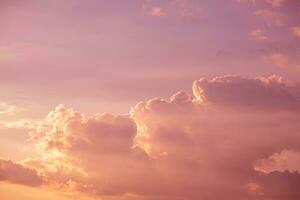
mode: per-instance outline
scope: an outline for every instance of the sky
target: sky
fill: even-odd
[[[0,0],[0,198],[14,200],[24,199],[93,200],[213,200],[221,198],[225,200],[300,200],[300,193],[297,188],[300,183],[300,122],[300,0],[68,0]]]

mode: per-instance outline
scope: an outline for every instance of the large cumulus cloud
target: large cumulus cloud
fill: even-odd
[[[265,78],[256,78],[252,79],[232,76],[218,77],[210,80],[202,79],[193,83],[194,99],[182,92],[175,95],[168,101],[156,99],[138,104],[132,111],[132,115],[140,129],[136,141],[147,151],[150,156],[163,157],[171,165],[167,167],[169,172],[173,170],[173,176],[177,178],[181,171],[192,173],[182,178],[189,181],[183,184],[182,179],[177,179],[179,185],[190,185],[189,188],[194,188],[190,191],[189,198],[196,196],[196,199],[244,199],[258,198],[267,199],[280,199],[286,191],[282,190],[282,194],[275,195],[268,193],[272,191],[267,183],[268,178],[261,177],[274,177],[274,173],[268,174],[260,173],[259,160],[272,155],[285,149],[292,149],[299,152],[300,127],[299,122],[299,85],[285,82],[279,77],[273,76]],[[297,177],[297,173],[293,175],[287,172],[276,177],[274,184],[281,188],[286,184],[279,179],[286,179],[290,176]],[[293,198],[299,198],[300,193],[293,189]],[[186,188],[182,187],[182,192],[188,192]],[[266,193],[263,188],[271,190]],[[273,172],[276,168],[269,170]],[[291,198],[287,196],[283,198]]]
[[[211,200],[215,199],[232,200],[254,199],[269,200],[295,200],[300,198],[300,193],[297,188],[300,181],[300,176],[298,171],[300,144],[300,115],[299,108],[300,86],[296,83],[287,82],[276,76],[272,76],[264,78],[246,78],[234,76],[228,76],[209,79],[201,79],[194,82],[192,95],[180,91],[167,100],[157,99],[141,102],[132,108],[130,114],[117,116],[109,114],[99,114],[89,117],[61,105],[50,112],[44,121],[32,134],[32,139],[37,151],[41,153],[41,158],[23,160],[23,164],[34,168],[44,177],[44,184],[55,185],[59,188],[71,187],[76,190],[109,199],[113,197],[117,199],[193,199]]]

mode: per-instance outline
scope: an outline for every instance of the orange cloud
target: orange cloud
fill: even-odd
[[[163,9],[164,8],[158,7],[152,7],[149,13],[150,15],[156,17],[160,17],[166,15],[166,14]]]
[[[265,60],[266,58],[266,60],[271,62],[278,66],[285,67],[283,66],[287,66],[288,62],[288,60],[286,56],[284,54],[280,53],[273,53],[269,55],[264,57]]]
[[[295,26],[297,27],[294,27],[291,29],[293,34],[298,37],[300,37],[300,26]]]

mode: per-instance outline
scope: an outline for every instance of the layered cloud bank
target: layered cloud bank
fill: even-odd
[[[168,100],[154,99],[139,103],[133,107],[128,115],[98,114],[88,117],[62,105],[57,106],[31,133],[32,144],[41,157],[24,159],[21,164],[14,164],[10,161],[1,161],[0,180],[35,186],[42,184],[60,190],[73,190],[91,195],[96,199],[171,199],[212,200],[216,199],[231,200],[283,200],[298,200],[300,196],[298,188],[300,184],[300,122],[300,84],[285,82],[280,77],[274,76],[263,78],[246,78],[233,76],[196,80],[193,85],[193,96],[179,91]],[[14,171],[25,176],[20,180],[11,175]]]

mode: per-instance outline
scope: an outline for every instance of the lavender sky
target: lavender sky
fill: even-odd
[[[92,112],[96,110],[118,113],[128,112],[128,108],[138,101],[158,96],[166,97],[179,90],[190,90],[191,82],[201,77],[209,77],[232,74],[236,75],[253,76],[277,74],[289,79],[297,79],[300,73],[299,58],[300,53],[299,26],[299,0],[252,1],[242,0],[207,1],[187,0],[114,0],[109,1],[97,0],[84,1],[80,0],[54,0],[48,1],[28,0],[22,1],[1,0],[1,8],[0,56],[2,100],[26,106],[34,106],[38,104],[46,110],[62,102],[76,107],[85,112]]]
[[[300,87],[300,0],[80,0],[0,0],[0,196],[13,200],[20,199],[36,200],[40,195],[47,199],[68,200],[77,195],[79,199],[130,200],[134,199],[157,200],[181,199],[190,200],[213,200],[223,196],[229,199],[276,200],[283,197],[287,200],[299,200],[300,194],[292,192],[300,180],[300,175],[283,174],[285,170],[292,172],[300,170],[300,146],[294,142],[299,139]],[[271,187],[279,187],[282,193],[272,193]],[[244,159],[237,153],[241,151],[247,152]],[[140,183],[144,173],[148,183]],[[233,184],[228,183],[228,169]],[[222,162],[232,163],[219,168]],[[275,186],[270,183],[276,179],[279,183]],[[258,176],[257,172],[273,175]],[[294,182],[287,185],[281,184],[285,181]],[[124,165],[124,170],[118,170],[119,165]],[[199,189],[207,192],[192,192]],[[13,195],[14,189],[21,192]],[[275,124],[281,124],[280,128],[275,128]],[[225,116],[233,116],[231,121]],[[212,196],[215,192],[221,196]]]

